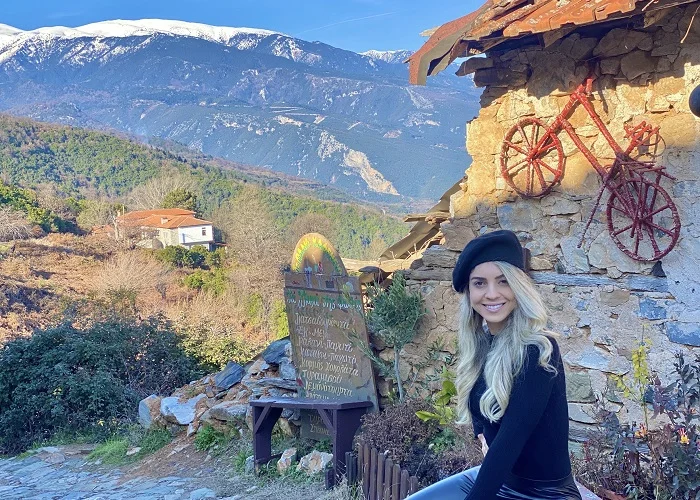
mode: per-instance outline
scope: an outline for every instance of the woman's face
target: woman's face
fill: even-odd
[[[496,334],[502,330],[508,317],[517,305],[514,293],[497,265],[492,262],[486,262],[474,267],[469,279],[469,299],[472,308],[484,318],[492,334]]]

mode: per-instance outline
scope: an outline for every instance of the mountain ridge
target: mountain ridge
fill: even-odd
[[[0,35],[0,101],[0,111],[44,121],[124,131],[131,134],[176,141],[207,154],[317,180],[368,199],[403,197],[429,199],[438,197],[464,173],[469,160],[464,150],[464,122],[477,112],[476,92],[464,78],[465,89],[460,89],[455,76],[434,80],[432,87],[408,87],[406,65],[381,59],[387,54],[401,54],[393,51],[373,52],[372,57],[263,30],[214,27],[181,22],[148,20],[127,22],[128,31],[116,21],[85,25],[95,32],[120,33],[126,36],[62,36],[60,29]],[[209,40],[216,35],[226,43]]]

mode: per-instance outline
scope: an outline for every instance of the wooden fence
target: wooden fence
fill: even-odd
[[[403,500],[409,495],[416,492],[420,489],[417,477],[409,475],[408,471],[393,463],[390,458],[386,458],[384,454],[364,443],[359,443],[357,447],[357,454],[346,454],[346,460],[348,481],[352,484],[358,481],[361,482],[361,487],[365,500]]]

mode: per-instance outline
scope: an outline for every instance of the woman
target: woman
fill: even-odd
[[[560,352],[552,333],[546,331],[547,313],[541,297],[524,271],[523,250],[515,234],[502,230],[482,235],[469,242],[460,256],[453,273],[453,285],[456,291],[463,294],[459,337],[460,359],[457,370],[458,409],[459,425],[472,423],[475,435],[481,439],[485,455],[482,465],[445,479],[411,496],[410,500],[486,500],[497,499],[578,500],[582,499],[572,477],[568,448],[568,412],[564,373]]]

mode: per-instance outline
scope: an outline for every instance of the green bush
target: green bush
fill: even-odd
[[[195,436],[194,444],[196,449],[203,452],[207,451],[220,450],[228,444],[233,438],[237,436],[237,432],[233,427],[226,432],[219,430],[208,424],[207,423]]]
[[[168,393],[200,375],[197,364],[183,349],[180,337],[160,317],[142,320],[119,318],[102,320],[82,330],[67,324],[36,332],[29,338],[21,338],[8,342],[0,351],[0,429],[0,452],[14,453],[28,448],[33,442],[47,439],[59,432],[93,431],[98,434],[109,435],[121,424],[134,418],[135,410],[139,400],[152,393]]]
[[[271,314],[271,323],[275,339],[281,339],[288,336],[290,334],[288,321],[285,304],[283,300],[278,299],[273,302]]]
[[[209,372],[223,369],[230,360],[240,364],[244,364],[251,360],[264,347],[265,343],[246,334],[246,330],[238,330],[231,326],[221,327],[215,325],[210,322],[201,322],[196,325],[187,326],[183,333],[183,345],[187,353],[196,358]]]
[[[183,260],[185,267],[194,268],[202,268],[205,264],[206,256],[209,252],[206,248],[200,245],[196,245],[185,253]]]
[[[155,257],[160,261],[171,265],[175,267],[185,267],[194,269],[210,267],[220,267],[220,265],[212,265],[208,263],[210,262],[214,264],[223,262],[222,254],[220,253],[210,258],[210,254],[214,254],[217,252],[209,252],[204,246],[198,245],[189,250],[179,246],[168,246],[155,252]]]
[[[211,269],[223,267],[226,261],[225,249],[220,247],[213,251],[206,253],[205,258],[205,265]]]
[[[189,288],[201,290],[210,293],[215,296],[221,295],[226,289],[228,281],[225,271],[222,269],[216,269],[212,271],[198,270],[190,274],[183,279],[183,284]]]
[[[185,248],[178,246],[168,246],[164,248],[155,252],[155,257],[162,262],[169,264],[175,267],[184,267],[185,257],[187,251]]]

